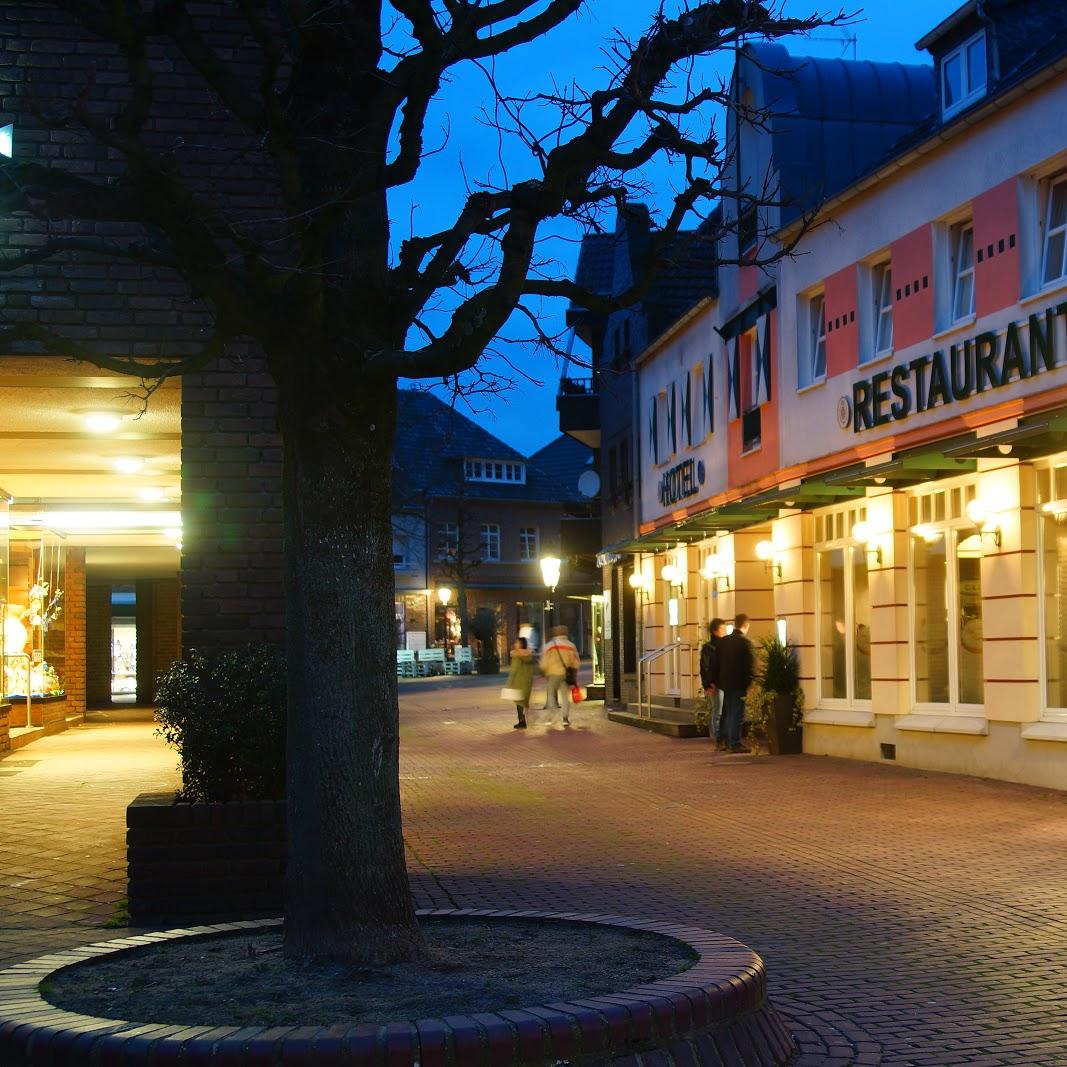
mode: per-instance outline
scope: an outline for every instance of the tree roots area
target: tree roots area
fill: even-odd
[[[692,950],[680,942],[657,935],[593,925],[556,922],[470,919],[423,919],[422,924],[431,953],[425,961],[372,968],[344,966],[300,967],[284,959],[280,930],[175,941],[74,966],[57,974],[41,987],[42,996],[57,1006],[84,1014],[135,1021],[191,1025],[270,1026],[378,1023],[507,1009],[609,993],[679,973],[696,962]]]

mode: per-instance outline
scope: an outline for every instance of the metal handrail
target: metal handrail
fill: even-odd
[[[638,711],[643,714],[647,705],[647,714],[643,716],[651,719],[651,710],[652,698],[650,673],[646,686],[645,681],[646,667],[670,652],[686,649],[691,653],[694,647],[691,643],[681,639],[677,639],[664,646],[651,650],[640,657],[638,663]]]

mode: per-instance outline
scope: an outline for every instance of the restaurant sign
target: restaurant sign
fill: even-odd
[[[1003,335],[987,331],[944,350],[940,349],[853,383],[851,398],[843,397],[839,405],[838,418],[844,428],[850,423],[855,433],[905,419],[910,415],[1008,385],[1014,379],[1025,379],[1060,366],[1057,350],[1059,317],[1067,318],[1067,301],[1047,308],[1044,314],[1031,314],[1026,323],[1011,322]]]

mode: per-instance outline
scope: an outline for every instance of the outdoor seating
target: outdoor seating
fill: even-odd
[[[418,655],[419,675],[424,676],[445,673],[446,669],[445,649],[441,648],[430,648],[420,651]]]
[[[469,673],[473,670],[473,658],[471,649],[466,646],[459,646],[454,649],[453,658],[445,662],[445,673],[451,675],[457,675]]]
[[[396,653],[397,667],[397,673],[398,677],[415,677],[417,672],[418,666],[414,650],[397,649]]]

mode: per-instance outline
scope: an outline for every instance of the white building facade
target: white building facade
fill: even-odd
[[[796,253],[768,266],[722,267],[717,302],[696,309],[639,362],[641,464],[640,563],[646,685],[653,702],[685,706],[699,695],[695,653],[708,620],[742,611],[752,617],[752,636],[782,632],[798,647],[806,695],[804,750],[1063,787],[1067,781],[1067,130],[1067,56],[1021,50],[1021,25],[1063,31],[1067,16],[1056,4],[1004,4],[993,21],[970,3],[919,42],[934,64],[909,66],[798,59],[775,47],[743,53],[735,73],[734,96],[786,115],[766,129],[733,128],[745,187],[777,189],[780,202],[740,206],[759,220],[723,237],[756,259],[796,242]],[[694,424],[694,382],[700,374],[710,401]],[[818,200],[822,225],[805,228],[803,207]]]

